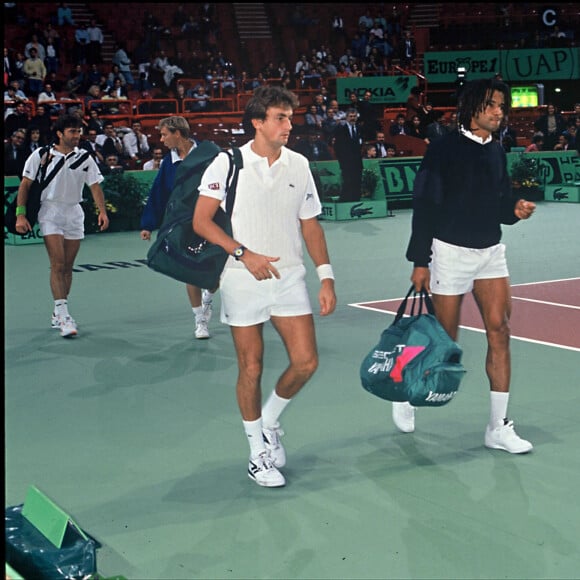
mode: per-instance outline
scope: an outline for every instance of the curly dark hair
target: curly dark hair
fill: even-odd
[[[468,130],[470,127],[471,119],[479,113],[484,111],[490,98],[495,91],[502,93],[504,97],[504,103],[503,110],[504,116],[508,114],[511,106],[511,93],[510,89],[505,83],[494,78],[487,79],[478,79],[466,83],[460,94],[458,102],[458,123]]]
[[[276,107],[296,109],[299,105],[299,99],[294,93],[283,87],[263,85],[255,89],[251,98],[246,105],[243,120],[243,127],[246,135],[253,137],[255,134],[255,130],[252,124],[253,119],[265,120],[268,108]]]

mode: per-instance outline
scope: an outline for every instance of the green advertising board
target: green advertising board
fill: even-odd
[[[417,85],[417,77],[408,75],[402,75],[398,76],[374,76],[337,78],[336,83],[336,93],[337,101],[341,106],[350,103],[350,93],[356,93],[359,100],[361,100],[367,90],[371,92],[371,103],[376,104],[390,104],[394,105],[406,102],[412,88]]]
[[[500,73],[505,81],[512,82],[541,82],[553,80],[580,80],[580,47],[572,48],[555,48],[533,49],[430,52],[426,52],[424,56],[424,69],[426,78],[429,83],[453,83],[456,79],[458,66],[465,68],[468,80],[491,77],[496,73]]]

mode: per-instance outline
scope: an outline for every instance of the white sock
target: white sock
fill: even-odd
[[[59,317],[64,318],[69,315],[68,308],[68,303],[66,299],[60,299],[54,301],[54,313]]]
[[[509,399],[509,392],[504,392],[490,391],[491,406],[490,419],[490,427],[496,427],[500,421],[503,421],[507,416],[507,410]]]
[[[254,421],[243,421],[244,430],[248,439],[250,447],[250,454],[252,458],[258,457],[261,453],[266,451],[262,430],[262,417]]]
[[[211,304],[213,300],[214,296],[214,293],[209,291],[210,290],[206,290],[202,293],[203,303],[204,304]]]
[[[263,427],[269,428],[273,427],[277,423],[280,416],[288,404],[290,403],[291,399],[285,399],[278,396],[274,390],[269,397],[262,410]]]
[[[197,307],[193,307],[192,310],[196,319],[203,316],[203,307],[201,306]]]

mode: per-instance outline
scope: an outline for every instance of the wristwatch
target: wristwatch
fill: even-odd
[[[233,256],[238,262],[242,257],[246,249],[245,246],[241,245],[233,250]]]

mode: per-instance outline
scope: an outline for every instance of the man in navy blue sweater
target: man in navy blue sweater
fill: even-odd
[[[472,291],[484,323],[488,344],[486,367],[491,393],[491,413],[484,439],[486,447],[514,453],[526,453],[532,450],[532,444],[517,435],[512,422],[507,417],[511,370],[509,321],[511,310],[509,275],[505,257],[505,247],[501,242],[501,224],[513,224],[532,215],[536,204],[513,196],[504,148],[491,135],[499,129],[503,117],[508,114],[511,101],[509,88],[503,83],[494,79],[482,79],[467,83],[461,94],[458,106],[459,129],[432,143],[427,150],[414,183],[412,232],[406,256],[414,265],[411,280],[417,292],[423,288],[432,293],[436,317],[451,337],[457,339],[462,300],[465,293]],[[393,403],[393,420],[402,432],[413,432],[415,425],[414,408],[408,403]]]
[[[154,182],[141,218],[141,231],[140,235],[143,240],[150,241],[152,231],[158,228],[161,224],[170,195],[174,187],[177,168],[181,161],[198,145],[190,137],[190,127],[186,119],[180,116],[173,116],[162,119],[159,123],[161,141],[170,151],[164,158]],[[187,292],[195,319],[195,338],[200,339],[206,339],[210,337],[208,327],[212,312],[213,291],[208,289],[201,290],[195,286],[188,284],[186,286]]]

